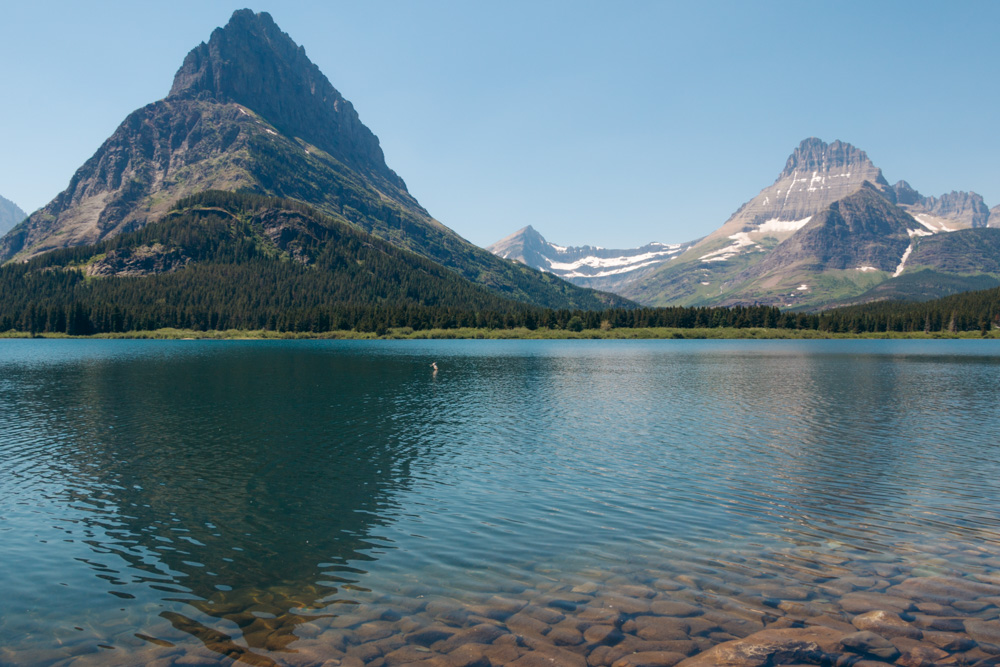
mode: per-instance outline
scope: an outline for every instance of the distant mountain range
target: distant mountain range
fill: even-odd
[[[27,216],[16,204],[0,195],[0,236],[2,236],[15,226],[25,219]]]
[[[653,272],[659,266],[683,253],[692,244],[666,244],[653,242],[639,248],[619,250],[591,246],[565,247],[548,242],[529,225],[507,237],[487,247],[489,251],[505,259],[513,260],[553,274],[582,286],[613,292]]]
[[[545,242],[534,230],[523,230],[490,247],[491,251],[581,284],[598,285],[646,305],[727,305],[755,303],[794,307],[818,307],[886,298],[923,299],[1000,284],[1000,205],[991,211],[976,192],[954,192],[937,197],[924,197],[903,180],[891,186],[864,152],[842,141],[828,143],[809,137],[794,150],[776,181],[738,209],[718,230],[692,243],[660,247],[680,250],[655,256],[644,249],[614,252],[619,268],[626,269],[630,257],[646,257],[640,270],[623,270],[611,281],[599,283],[571,263],[556,261],[560,247]],[[600,257],[591,253],[577,260],[596,268]]]
[[[23,261],[57,249],[97,244],[165,218],[181,199],[211,190],[248,193],[308,203],[323,220],[347,224],[438,264],[498,296],[541,306],[560,308],[597,308],[628,303],[623,298],[582,288],[523,266],[502,260],[470,243],[430,216],[411,195],[402,179],[386,165],[377,137],[361,122],[351,103],[343,98],[305,53],[266,13],[238,10],[224,28],[220,28],[187,55],[166,98],[133,112],[75,174],[66,190],[0,241],[0,261]],[[232,233],[258,233],[237,226]],[[316,243],[329,235],[314,234]]]

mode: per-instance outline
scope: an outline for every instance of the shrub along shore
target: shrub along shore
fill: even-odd
[[[984,334],[980,331],[886,332],[839,333],[809,329],[747,328],[720,327],[716,328],[684,328],[654,327],[611,329],[585,329],[578,331],[559,329],[528,329],[523,327],[507,329],[465,328],[413,330],[408,327],[390,329],[382,334],[349,330],[324,332],[285,332],[266,330],[201,330],[166,328],[150,330],[80,335],[10,331],[0,333],[0,338],[95,339],[220,340],[428,340],[432,339],[533,340],[592,340],[715,339],[774,339],[797,340],[842,339],[1000,339],[1000,331],[995,329]]]

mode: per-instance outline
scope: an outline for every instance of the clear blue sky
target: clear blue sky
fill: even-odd
[[[865,150],[892,183],[902,178],[926,195],[954,190],[978,191],[990,206],[1000,205],[1000,56],[997,51],[1000,2],[785,2],[553,1],[378,0],[283,2],[249,7],[270,13],[358,110],[363,121],[379,136],[388,161],[431,214],[476,244],[486,245],[529,223],[554,243],[629,247],[652,241],[687,241],[712,231],[745,201],[774,180],[792,149],[806,136],[845,140]],[[131,110],[165,96],[185,54],[244,5],[210,1],[132,2],[0,1],[0,193],[30,212],[51,200]]]

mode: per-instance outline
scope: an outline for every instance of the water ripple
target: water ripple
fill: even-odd
[[[802,586],[812,604],[829,604],[821,583],[837,577],[936,572],[983,573],[1000,544],[1000,480],[995,424],[1000,423],[999,350],[956,343],[869,343],[579,342],[305,343],[57,342],[17,341],[0,348],[0,547],[9,566],[0,576],[0,631],[22,662],[42,664],[110,646],[134,650],[223,651],[247,661],[280,653],[304,626],[357,605],[409,605],[418,594],[460,600],[593,581],[680,582],[674,596],[711,609],[773,614],[768,596]]]

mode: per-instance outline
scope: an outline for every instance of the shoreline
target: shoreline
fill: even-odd
[[[0,339],[106,339],[153,340],[463,340],[679,340],[683,339],[754,340],[876,340],[881,339],[904,340],[1000,340],[1000,331],[994,330],[985,336],[980,331],[950,332],[889,332],[837,333],[812,330],[753,328],[656,328],[586,329],[580,332],[558,329],[492,329],[470,328],[414,330],[407,328],[390,329],[385,335],[378,335],[374,332],[340,331],[318,332],[283,332],[264,330],[215,330],[205,331],[166,328],[154,330],[94,334],[78,336],[59,333],[43,333],[35,334],[17,331],[0,332]]]

